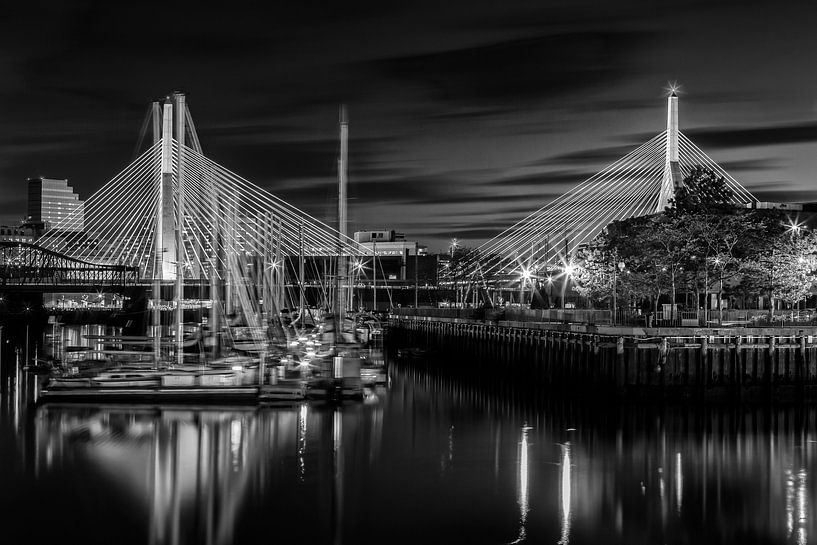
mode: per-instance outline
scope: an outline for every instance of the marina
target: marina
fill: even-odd
[[[164,103],[154,102],[147,119],[153,126],[153,145],[136,161],[157,166],[159,176],[135,181],[143,193],[136,209],[153,216],[151,234],[124,246],[118,238],[132,232],[145,218],[111,215],[108,202],[99,202],[106,210],[94,213],[94,199],[75,209],[38,240],[39,247],[19,246],[12,260],[37,258],[45,249],[74,248],[74,257],[62,259],[91,273],[80,278],[97,286],[102,278],[121,281],[129,296],[96,295],[98,314],[111,307],[114,324],[119,311],[131,317],[118,326],[73,329],[72,342],[67,342],[63,314],[75,314],[63,295],[49,294],[53,310],[42,332],[35,326],[34,354],[30,349],[30,313],[26,322],[24,354],[15,349],[15,377],[21,370],[36,371],[35,391],[28,396],[36,402],[191,402],[286,403],[318,398],[331,401],[362,400],[363,388],[385,383],[382,322],[375,314],[353,307],[352,260],[366,255],[366,249],[347,236],[347,202],[348,120],[343,106],[339,113],[337,231],[262,193],[247,196],[231,192],[230,183],[240,192],[261,190],[225,171],[203,179],[191,171],[189,187],[183,185],[185,167],[194,171],[206,165],[183,93],[175,92]],[[118,265],[96,270],[100,252],[117,252],[117,263],[127,262],[131,276],[125,282]],[[182,228],[186,221],[200,221],[201,226]],[[307,267],[315,286],[307,291]],[[86,239],[92,231],[100,237],[91,243]],[[49,359],[38,358],[40,345]],[[85,231],[66,229],[81,223]],[[222,195],[223,201],[211,201],[212,195]],[[112,247],[104,242],[114,233]],[[133,180],[113,179],[114,184]],[[185,137],[193,147],[185,149]]]
[[[817,535],[817,210],[813,148],[817,140],[815,70],[817,2],[806,2],[511,2],[462,1],[399,3],[361,1],[349,5],[303,2],[236,4],[107,2],[11,3],[0,18],[3,113],[0,140],[0,541],[15,545],[321,545],[325,544],[612,545],[808,545]]]

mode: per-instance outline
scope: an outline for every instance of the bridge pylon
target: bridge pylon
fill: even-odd
[[[667,99],[667,132],[665,158],[665,163],[660,193],[656,212],[662,212],[670,203],[669,201],[673,198],[675,190],[683,183],[683,177],[681,171],[679,156],[679,137],[678,98],[675,91],[672,91]]]

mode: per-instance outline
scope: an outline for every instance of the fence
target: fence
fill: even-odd
[[[553,322],[599,324],[611,324],[611,311],[607,310],[577,309],[527,309],[514,307],[502,308],[420,308],[402,308],[394,309],[394,315],[401,317],[421,316],[432,318],[455,318],[493,321],[540,322]]]
[[[817,313],[816,309],[776,311],[771,321],[769,317],[769,311],[761,309],[723,309],[721,318],[717,310],[676,311],[674,319],[664,318],[665,313],[647,314],[621,311],[616,314],[615,325],[645,327],[742,327],[753,328],[777,326],[817,326]],[[613,323],[611,310],[579,309],[529,309],[517,307],[497,308],[403,308],[394,309],[394,315],[402,317],[421,316],[432,318],[451,318],[485,320],[491,322],[503,321],[524,322],[551,322],[593,324],[601,325]]]

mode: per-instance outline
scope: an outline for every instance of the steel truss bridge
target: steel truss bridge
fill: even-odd
[[[139,280],[140,273],[138,267],[122,265],[104,265],[78,259],[28,243],[0,241],[0,286],[18,288],[65,289],[72,288],[114,289],[135,286]]]

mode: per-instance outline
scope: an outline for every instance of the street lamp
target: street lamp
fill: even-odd
[[[573,274],[576,270],[576,268],[573,264],[568,262],[563,265],[563,272],[562,289],[561,298],[562,308],[565,308],[565,301],[567,285]]]
[[[531,279],[531,271],[523,267],[521,270],[519,280],[520,284],[519,299],[519,303],[521,309],[524,304],[525,288],[527,284]]]
[[[456,237],[452,239],[451,240],[449,246],[450,254],[452,258],[454,254],[454,253],[457,248],[459,248],[459,243],[457,238]]]
[[[718,304],[718,321],[719,325],[722,324],[722,302],[723,280],[723,268],[726,262],[720,256],[716,256],[713,260],[713,264],[718,272],[718,279],[719,285],[717,306]]]
[[[546,278],[547,283],[548,287],[548,309],[550,309],[552,304],[552,292],[553,278],[551,274],[549,274]]]
[[[613,270],[613,291],[612,295],[613,301],[613,312],[612,310],[613,325],[617,324],[617,271],[623,272],[626,264],[622,261],[614,265]]]
[[[458,276],[458,267],[453,267],[454,280],[455,302],[455,307],[459,307]],[[454,237],[449,244],[449,248],[451,260],[449,267],[451,268],[451,264],[453,264],[453,259],[455,251],[459,246],[458,238]]]
[[[794,236],[801,234],[801,232],[805,230],[805,226],[795,220],[789,219],[789,223],[786,226],[787,229],[793,237]]]

